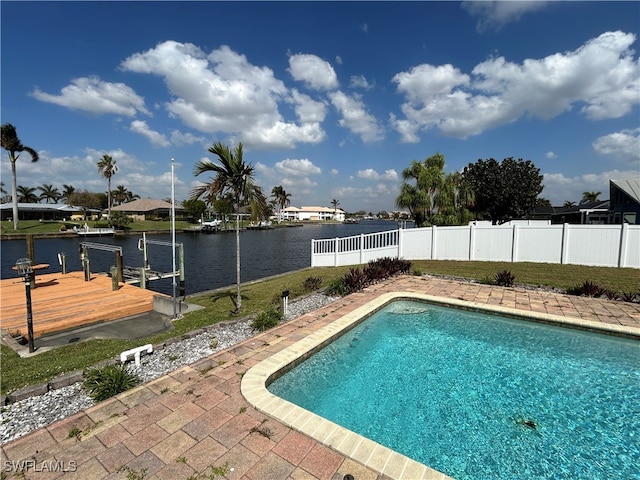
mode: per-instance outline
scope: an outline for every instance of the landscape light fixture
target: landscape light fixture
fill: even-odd
[[[27,320],[28,340],[29,352],[32,353],[35,351],[34,345],[33,332],[32,307],[31,294],[31,283],[33,270],[31,260],[27,258],[21,258],[16,261],[14,269],[22,276],[25,283],[26,304],[27,312]]]

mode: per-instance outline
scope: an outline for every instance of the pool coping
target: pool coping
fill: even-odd
[[[640,340],[640,328],[609,324],[574,318],[466,301],[411,292],[397,291],[382,294],[286,348],[261,361],[246,372],[241,381],[241,392],[247,401],[258,410],[275,418],[279,421],[373,470],[387,476],[393,480],[438,480],[453,479],[445,474],[427,466],[277,396],[267,391],[267,386],[275,378],[294,367],[392,301],[405,299],[501,315],[513,318]]]

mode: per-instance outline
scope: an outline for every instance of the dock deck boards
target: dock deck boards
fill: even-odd
[[[38,274],[36,278],[36,288],[31,289],[34,338],[47,334],[66,330],[99,322],[115,320],[153,310],[153,297],[159,293],[120,282],[118,291],[112,291],[112,278],[104,274],[92,274],[89,282],[84,281],[84,272],[71,272],[66,274],[58,273]],[[0,280],[0,328],[12,334],[19,330],[21,334],[27,335],[25,284],[20,277]]]

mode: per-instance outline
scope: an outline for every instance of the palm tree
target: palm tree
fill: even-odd
[[[112,197],[114,205],[120,205],[127,202],[133,200],[134,194],[130,191],[123,185],[118,185],[112,193]]]
[[[282,210],[290,205],[290,198],[291,194],[287,193],[282,186],[275,186],[272,190],[271,195],[274,200],[274,204],[278,206],[279,208],[278,223],[280,223],[282,218]]]
[[[41,200],[45,200],[48,204],[50,200],[55,203],[61,198],[61,194],[57,188],[50,184],[44,184],[36,188],[41,191],[39,198]]]
[[[563,205],[564,208],[569,208],[575,206],[575,202],[571,201],[565,201]]]
[[[333,206],[334,210],[334,220],[336,219],[337,215],[337,208],[340,204],[340,202],[336,199],[332,199],[331,204]]]
[[[71,185],[65,184],[63,184],[63,191],[61,195],[61,199],[65,201],[65,203],[68,203],[69,201],[70,196],[74,194],[75,193],[75,189],[76,188]]]
[[[201,173],[210,172],[215,174],[210,183],[200,185],[192,190],[191,199],[197,199],[203,196],[209,199],[223,197],[227,194],[231,194],[236,218],[236,271],[237,281],[236,304],[236,312],[240,311],[242,304],[240,285],[240,208],[252,205],[263,211],[266,210],[267,204],[266,198],[261,188],[255,184],[253,176],[255,171],[253,165],[245,163],[243,159],[243,148],[241,142],[233,149],[217,141],[208,151],[217,156],[218,164],[207,159],[198,161],[194,168],[194,175],[198,177]]]
[[[16,188],[17,194],[18,202],[23,203],[38,203],[39,198],[36,192],[36,188],[32,187],[26,187],[21,185]]]
[[[580,201],[581,204],[586,203],[596,202],[600,199],[598,198],[601,193],[602,192],[591,192],[585,191],[584,193],[583,191],[583,196],[581,202]]]
[[[18,210],[17,185],[16,166],[16,162],[19,157],[19,153],[26,151],[31,156],[32,162],[38,161],[39,157],[37,152],[30,147],[23,145],[17,136],[16,129],[12,124],[6,123],[1,126],[1,147],[9,152],[9,159],[11,164],[12,180],[13,217],[14,226],[14,230],[19,229]]]
[[[116,161],[110,156],[105,153],[97,164],[99,172],[103,177],[107,179],[108,185],[107,193],[108,199],[107,203],[108,209],[108,218],[111,214],[111,190],[110,185],[112,177],[117,171]]]

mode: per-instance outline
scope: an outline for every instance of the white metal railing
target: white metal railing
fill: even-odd
[[[555,263],[599,266],[640,268],[640,225],[580,225],[516,224],[495,226],[470,224],[466,226],[401,229],[340,238],[312,240],[311,251],[311,267],[352,265],[363,264],[382,257],[397,257],[409,260],[462,260]]]

